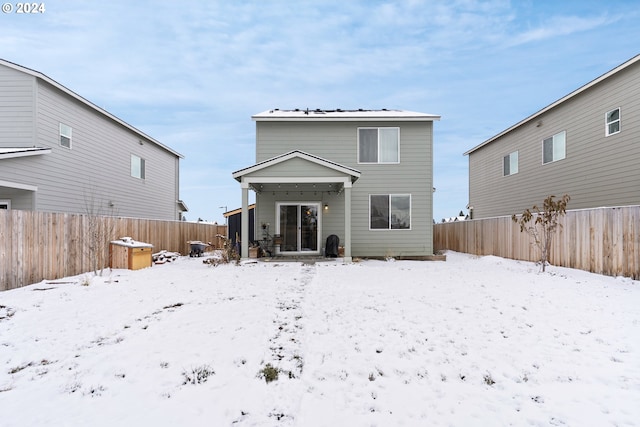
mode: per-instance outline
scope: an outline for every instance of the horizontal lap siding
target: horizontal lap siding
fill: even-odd
[[[596,273],[614,276],[620,275],[640,280],[640,206],[579,210],[570,210],[559,221],[560,227],[554,237],[551,249],[550,263],[554,265],[580,269]],[[514,223],[509,216],[475,220],[436,224],[434,228],[434,243],[436,250],[451,250],[478,255],[491,255],[527,261],[539,261],[540,254],[527,233],[521,233],[518,224]]]
[[[361,171],[361,176],[354,184],[352,191],[352,255],[357,256],[414,256],[433,254],[432,237],[432,122],[301,122],[257,122],[256,131],[257,162],[263,161],[293,150],[300,150]],[[400,164],[386,165],[357,164],[357,131],[358,127],[400,127]],[[369,194],[412,194],[412,205],[411,230],[369,230]],[[325,237],[330,230],[337,229],[339,237],[344,235],[343,226],[338,226],[338,212],[332,210],[330,219],[322,230]],[[259,215],[264,219],[272,215],[259,210]]]
[[[35,82],[34,78],[25,74],[4,66],[0,65],[0,147],[29,147],[35,145],[34,136],[34,127],[33,123],[34,115],[34,105],[33,90]],[[5,179],[3,174],[0,171],[0,179]]]
[[[35,209],[47,211],[85,213],[89,210],[105,214],[113,213],[106,204],[111,200],[114,204],[114,213],[125,216],[164,219],[177,219],[178,180],[179,162],[176,156],[113,121],[47,83],[28,74],[0,65],[0,147],[27,147],[36,146],[50,148],[52,153],[33,156],[1,160],[0,180],[37,187],[36,200],[37,206],[33,206],[32,192],[22,191],[18,196],[14,190],[0,189],[0,198],[11,198],[13,209]],[[132,153],[146,160],[146,180],[130,177],[130,157]],[[72,150],[59,145],[59,122],[72,126]],[[97,204],[90,207],[92,197]]]
[[[114,204],[113,213],[125,216],[164,219],[176,219],[176,196],[175,182],[178,171],[174,155],[101,115],[49,85],[42,82],[38,90],[39,143],[52,148],[52,153],[47,156],[38,172],[38,210],[61,211],[80,213],[92,212],[110,215],[109,200]],[[145,159],[145,180],[132,177],[130,171],[131,153]],[[68,149],[59,145],[59,122],[72,126],[72,148]]]
[[[575,209],[608,206],[632,205],[640,203],[640,147],[640,64],[636,64],[543,114],[533,122],[526,124],[469,155],[470,185],[470,204],[473,208],[474,219],[519,213],[535,204],[541,204],[546,196],[568,194],[572,197],[568,207]],[[566,131],[566,158],[546,165],[542,165],[542,140],[562,131]],[[621,108],[621,132],[605,138],[605,113],[617,107]],[[502,158],[515,150],[519,151],[519,173],[506,177],[502,177]]]

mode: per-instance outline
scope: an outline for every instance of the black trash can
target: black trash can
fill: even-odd
[[[325,256],[327,257],[331,257],[333,258],[338,257],[339,245],[339,238],[337,235],[333,234],[327,237],[325,248]]]

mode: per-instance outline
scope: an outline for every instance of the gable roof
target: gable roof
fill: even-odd
[[[464,153],[463,155],[468,155],[482,147],[498,139],[506,134],[523,125],[534,120],[541,115],[570,99],[584,92],[619,72],[640,61],[640,53],[629,60],[600,76],[565,96],[550,104],[537,112],[517,123],[496,135]]]
[[[251,117],[255,121],[316,121],[320,120],[335,121],[378,121],[382,120],[405,121],[433,121],[440,120],[440,116],[436,115],[409,111],[385,109],[377,110],[369,110],[365,109],[349,110],[338,109],[332,110],[317,109],[313,110],[307,109],[282,110],[277,108],[261,112]]]
[[[0,58],[0,64],[42,80],[55,87],[61,91],[84,104],[95,111],[135,133],[141,137],[152,142],[161,148],[180,158],[184,158],[184,156],[153,138],[139,130],[91,102],[42,73]]]
[[[359,178],[361,174],[358,170],[325,159],[299,150],[295,150],[258,163],[254,165],[237,171],[232,174],[233,178],[240,182],[243,176],[290,160],[296,158],[298,158],[306,160],[350,176],[352,183]]]

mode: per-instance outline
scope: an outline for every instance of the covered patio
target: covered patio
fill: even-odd
[[[241,236],[249,236],[249,190],[256,192],[256,233],[261,229],[269,229],[271,223],[275,224],[273,232],[278,238],[275,247],[276,256],[322,255],[322,243],[327,236],[334,234],[339,236],[344,250],[344,262],[351,262],[351,219],[352,215],[351,188],[361,175],[358,170],[300,151],[295,150],[269,159],[233,173],[233,177],[241,184],[242,196]],[[243,238],[240,245],[242,258],[249,258],[249,238]]]

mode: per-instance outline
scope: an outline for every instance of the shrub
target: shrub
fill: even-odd
[[[483,379],[485,384],[491,386],[495,384],[495,382],[492,377],[490,373],[488,373],[484,375]]]
[[[240,257],[234,246],[230,240],[226,236],[220,235],[216,236],[223,241],[223,245],[222,250],[218,251],[220,255],[219,257],[208,258],[202,261],[204,263],[209,264],[215,267],[220,264],[227,264],[233,261],[238,265],[240,261]]]
[[[267,384],[268,383],[277,380],[279,375],[279,369],[274,367],[270,364],[268,363],[263,369],[259,371],[259,376],[264,378]]]
[[[207,365],[203,365],[198,367],[193,368],[189,371],[183,371],[183,375],[184,379],[183,384],[199,384],[203,383],[207,381],[209,376],[214,375],[215,371],[211,367]]]
[[[562,227],[558,222],[559,218],[566,213],[566,206],[570,199],[569,195],[565,194],[560,200],[554,200],[555,196],[551,195],[544,200],[542,212],[535,204],[530,211],[527,208],[519,218],[514,214],[511,219],[519,224],[521,233],[525,231],[530,235],[533,244],[537,246],[540,251],[540,255],[541,271],[544,272],[549,259],[552,239],[558,227]]]

